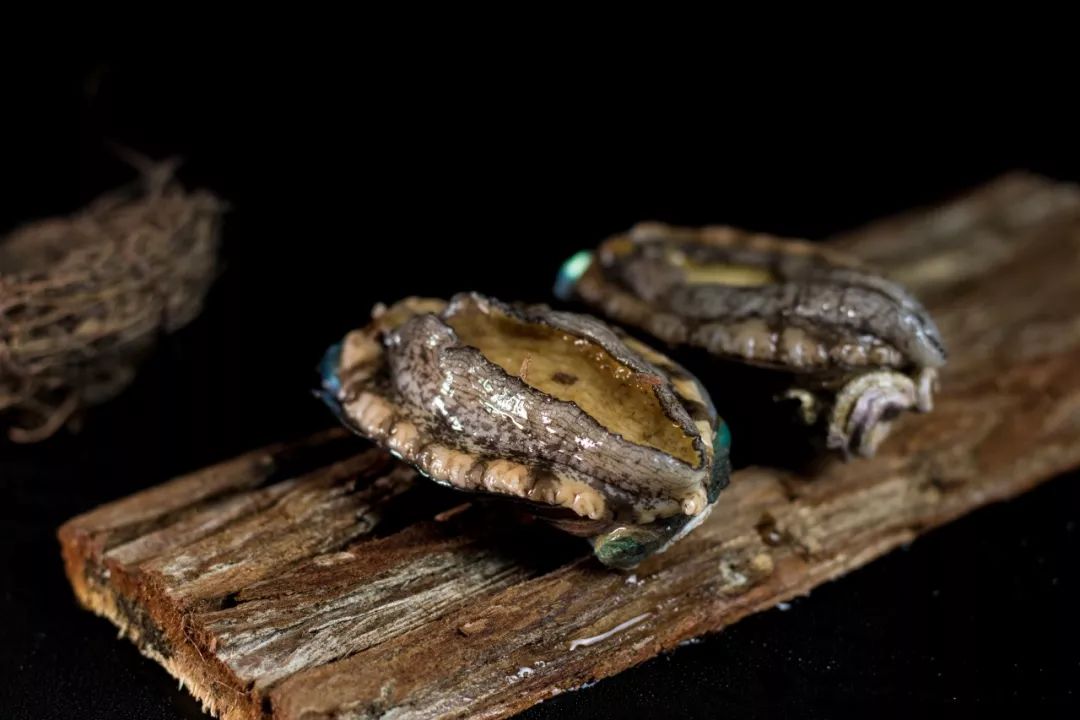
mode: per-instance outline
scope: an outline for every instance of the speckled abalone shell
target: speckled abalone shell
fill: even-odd
[[[322,369],[324,398],[350,427],[401,457],[435,481],[463,490],[522,499],[565,530],[591,537],[598,557],[608,564],[626,568],[675,541],[704,518],[727,480],[729,436],[701,384],[668,358],[591,316],[555,311],[543,305],[511,305],[470,292],[448,301],[410,297],[389,307],[377,306],[371,322],[328,350]]]
[[[700,347],[720,357],[801,373],[832,373],[871,368],[936,368],[945,363],[945,350],[937,328],[923,306],[900,285],[868,269],[856,259],[821,245],[722,227],[684,228],[645,222],[602,243],[594,252],[581,251],[565,263],[556,283],[556,294],[565,299],[576,295],[608,318],[641,328],[667,343]]]

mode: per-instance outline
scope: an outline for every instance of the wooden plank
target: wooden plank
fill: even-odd
[[[934,413],[903,418],[875,460],[826,460],[812,474],[759,466],[738,471],[707,523],[667,553],[647,560],[631,576],[602,569],[574,541],[537,526],[519,525],[502,505],[449,509],[462,498],[419,480],[381,453],[333,431],[295,446],[278,446],[209,468],[73,519],[59,530],[68,574],[82,604],[108,617],[216,713],[227,718],[426,717],[501,717],[613,673],[808,590],[983,504],[1008,498],[1080,463],[1080,189],[1014,174],[937,210],[916,211],[833,241],[881,265],[912,287],[930,306],[952,351]]]

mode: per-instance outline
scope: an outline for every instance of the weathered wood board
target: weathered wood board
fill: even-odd
[[[891,271],[929,304],[952,351],[935,413],[904,418],[874,461],[829,461],[812,477],[761,466],[738,471],[708,522],[666,554],[649,559],[630,576],[602,569],[575,542],[536,526],[515,534],[485,507],[453,508],[461,498],[413,479],[384,455],[335,430],[297,444],[268,448],[189,475],[74,518],[59,530],[67,571],[80,602],[112,621],[147,654],[176,676],[213,712],[226,718],[421,717],[501,717],[624,668],[812,588],[981,505],[1016,495],[1080,462],[1080,189],[1014,174],[939,209],[915,212],[833,241]]]

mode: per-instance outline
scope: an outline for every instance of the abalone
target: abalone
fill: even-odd
[[[828,447],[871,456],[888,432],[892,419],[903,410],[930,411],[938,370],[947,360],[940,333],[926,310],[906,289],[842,253],[813,243],[747,232],[728,227],[683,228],[645,222],[602,243],[594,252],[584,251],[569,259],[560,272],[554,291],[562,300],[576,296],[611,320],[635,326],[668,343],[701,348],[718,357],[792,373],[796,378],[787,396],[798,400],[807,423],[825,422]]]
[[[349,427],[412,464],[432,480],[461,490],[524,501],[533,512],[567,531],[590,538],[597,557],[605,564],[626,569],[677,541],[705,518],[728,480],[730,435],[701,384],[670,359],[591,316],[555,311],[544,305],[511,305],[470,292],[449,300],[409,297],[389,307],[377,306],[368,325],[352,332],[326,353],[322,366],[322,397]]]

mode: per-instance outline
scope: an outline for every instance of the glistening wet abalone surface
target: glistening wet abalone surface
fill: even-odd
[[[849,454],[872,455],[887,433],[894,417],[905,410],[930,411],[939,368],[946,362],[945,348],[932,317],[907,289],[841,252],[802,241],[746,232],[727,227],[683,228],[645,222],[602,243],[594,252],[580,251],[565,263],[556,281],[555,292],[563,300],[579,299],[611,320],[636,327],[671,345],[699,348],[720,359],[768,368],[797,376],[783,397],[796,400],[808,425],[822,424],[827,446]]]
[[[613,319],[643,328],[666,342],[699,346],[717,355],[798,372],[844,371],[865,367],[938,367],[945,363],[945,349],[939,333],[927,310],[906,289],[840,252],[806,242],[746,232],[725,227],[679,228],[647,222],[601,244],[591,256],[579,253],[565,264],[555,291],[566,299],[575,294]]]
[[[514,306],[470,292],[445,301],[411,297],[375,312],[371,323],[329,350],[323,365],[323,396],[350,428],[384,446],[434,480],[461,490],[521,500],[561,529],[591,538],[596,554],[606,564],[627,568],[674,542],[704,519],[727,480],[729,436],[700,382],[663,355],[591,316],[555,311],[544,305]]]

